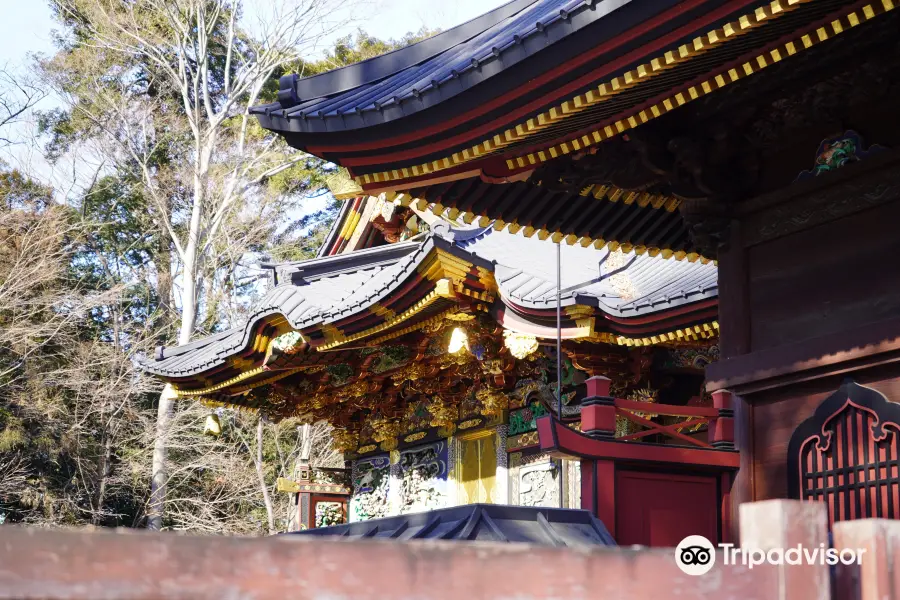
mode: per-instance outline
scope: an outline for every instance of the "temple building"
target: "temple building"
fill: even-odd
[[[900,391],[900,240],[895,231],[900,211],[897,99],[900,95],[898,18],[894,0],[658,0],[515,0],[476,19],[392,53],[312,77],[282,76],[277,102],[253,109],[262,124],[293,145],[340,167],[331,189],[346,203],[318,259],[271,266],[273,288],[244,325],[179,348],[164,348],[145,366],[185,397],[331,423],[352,475],[343,484],[308,472],[285,487],[299,493],[301,521],[313,528],[316,506],[337,503],[342,520],[355,521],[476,502],[590,509],[618,544],[675,545],[687,534],[735,540],[735,512],[742,502],[789,497],[827,503],[831,522],[866,517],[900,518]]]
[[[494,225],[467,225],[378,197],[347,201],[317,259],[270,266],[273,286],[245,325],[183,347],[160,350],[148,369],[173,384],[179,397],[262,411],[270,418],[298,417],[309,422],[325,418],[334,428],[334,441],[350,462],[351,477],[309,470],[283,487],[310,503],[299,519],[312,527],[318,504],[321,525],[329,509],[355,521],[474,503],[559,507],[581,507],[580,462],[559,460],[540,450],[536,418],[559,412],[556,383],[562,381],[562,422],[579,429],[590,377],[640,408],[644,402],[657,403],[666,416],[635,411],[631,421],[624,410],[609,438],[651,440],[664,446],[669,439],[708,450],[706,421],[689,418],[693,409],[718,414],[702,390],[704,365],[716,358],[716,266],[577,246],[561,248],[560,336],[562,373],[557,374],[556,255],[552,241],[497,231]],[[653,417],[673,433],[642,426],[638,424]],[[716,515],[717,500],[715,487],[707,502]],[[737,454],[730,450],[731,470],[737,465]]]

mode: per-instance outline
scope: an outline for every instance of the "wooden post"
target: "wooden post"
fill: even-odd
[[[609,396],[611,379],[600,376],[593,376],[586,380],[587,395],[581,403],[582,407],[581,416],[582,432],[591,437],[602,439],[615,439],[616,423],[616,418],[615,400]]]
[[[775,550],[785,551],[800,546],[804,549],[824,551],[828,546],[828,521],[824,504],[804,502],[793,500],[771,500],[740,505],[741,537],[741,548],[745,553]],[[824,564],[801,564],[777,565],[781,594],[776,598],[787,600],[821,600],[830,598],[830,583],[828,566]]]
[[[734,449],[734,420],[733,397],[731,392],[724,390],[719,390],[712,393],[714,408],[718,409],[718,416],[711,419],[708,431],[708,442],[714,447],[720,449]]]
[[[836,597],[842,600],[900,600],[900,521],[879,519],[837,522],[833,528],[835,550],[839,551],[848,550],[864,550],[857,564],[838,564],[836,570]]]

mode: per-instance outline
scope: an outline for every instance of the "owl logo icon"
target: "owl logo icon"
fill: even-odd
[[[705,574],[711,570],[715,563],[716,557],[715,546],[707,538],[697,535],[692,535],[682,540],[675,549],[675,559],[678,566],[685,574],[696,576]]]

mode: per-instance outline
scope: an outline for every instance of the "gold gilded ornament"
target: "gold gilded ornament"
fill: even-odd
[[[332,443],[333,447],[336,451],[344,453],[356,450],[359,444],[359,437],[358,433],[349,430],[336,428],[332,430]]]
[[[205,425],[204,434],[209,434],[217,438],[221,433],[221,426],[219,418],[216,413],[213,413],[209,415],[208,414]]]
[[[401,431],[401,425],[397,420],[380,417],[369,421],[373,432],[373,439],[380,444],[381,449],[387,451],[395,450],[399,444],[397,439]]]
[[[506,395],[491,388],[487,387],[481,387],[475,394],[476,399],[482,403],[479,411],[483,416],[500,416],[509,406],[509,401]]]
[[[453,425],[454,421],[458,418],[458,409],[444,401],[440,396],[435,396],[427,408],[431,416],[430,425],[433,427],[445,428]]]
[[[460,312],[448,314],[445,318],[448,320],[458,322],[465,322],[473,320],[476,316],[468,313]]]
[[[439,428],[437,431],[438,436],[444,438],[448,438],[452,436],[456,431],[456,426],[454,423],[450,423],[450,424],[444,427]]]
[[[511,330],[503,330],[504,344],[514,357],[520,359],[525,359],[537,350],[539,346],[537,338],[533,335],[510,331]]]
[[[404,381],[415,381],[431,375],[433,370],[432,366],[426,363],[418,362],[414,362],[392,374],[391,377],[395,383],[400,383]]]

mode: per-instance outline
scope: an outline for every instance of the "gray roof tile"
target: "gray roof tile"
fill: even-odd
[[[144,367],[148,372],[171,377],[187,376],[224,365],[227,359],[248,347],[252,340],[252,332],[261,319],[274,314],[282,314],[295,329],[330,323],[358,312],[386,299],[414,273],[416,268],[435,245],[467,257],[493,270],[503,301],[530,309],[549,309],[555,306],[556,284],[556,249],[552,242],[505,233],[494,233],[491,228],[451,229],[439,226],[423,240],[277,266],[281,283],[264,296],[245,322],[239,326],[181,347],[162,349],[162,358],[145,362]],[[624,317],[643,315],[688,303],[717,297],[717,271],[714,265],[654,258],[645,254],[637,257],[625,272],[638,295],[632,298],[623,298],[610,278],[563,293],[562,305],[590,304],[613,316]],[[599,275],[599,264],[610,251],[562,245],[562,285],[564,289],[590,281]]]

